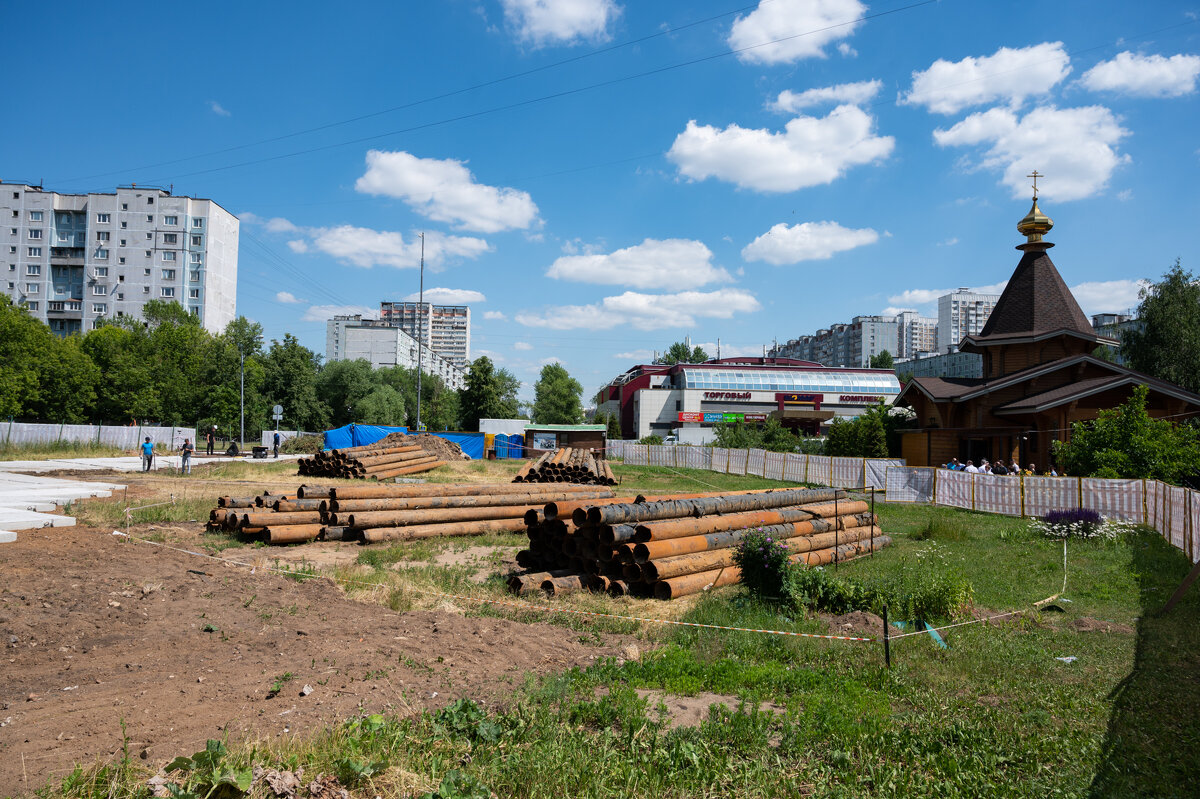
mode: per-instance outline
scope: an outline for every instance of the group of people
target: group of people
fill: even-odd
[[[1031,463],[1025,469],[1021,468],[1014,458],[1007,467],[1002,460],[992,463],[983,458],[977,466],[970,458],[963,464],[955,457],[945,464],[944,468],[955,471],[961,471],[969,473],[988,474],[1006,476],[1034,476],[1038,474],[1035,464]],[[1044,476],[1059,476],[1052,465],[1049,470],[1044,472]]]
[[[187,437],[183,443],[179,450],[181,456],[180,473],[191,474],[191,458],[196,448]],[[153,468],[154,454],[154,446],[151,437],[147,436],[141,446],[141,452],[143,471],[149,471]],[[217,429],[215,425],[214,426],[206,432],[207,454],[213,456]],[[276,431],[273,438],[274,457],[278,459],[281,440],[281,435]],[[233,454],[237,455],[236,446],[232,446]]]

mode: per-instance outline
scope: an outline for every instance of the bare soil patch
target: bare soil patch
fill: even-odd
[[[883,634],[883,619],[875,614],[863,611],[854,611],[846,614],[836,615],[820,614],[821,618],[829,625],[831,634],[855,637],[882,638]]]
[[[736,711],[741,701],[737,697],[706,692],[702,692],[692,696],[677,696],[655,690],[637,689],[638,696],[647,700],[649,712],[653,715],[660,703],[666,707],[668,729],[698,726],[709,717],[709,708],[715,704],[723,706],[731,711]],[[759,710],[763,712],[769,711],[781,714],[786,713],[786,708],[773,703],[764,701],[759,704]]]
[[[1106,621],[1089,617],[1078,617],[1069,623],[1069,628],[1077,632],[1096,632],[1130,634],[1134,634],[1135,630],[1132,626],[1121,623]]]
[[[354,602],[328,579],[298,580],[115,537],[108,530],[64,528],[27,532],[0,550],[0,674],[0,784],[15,794],[31,792],[81,762],[112,758],[121,748],[120,720],[126,721],[131,751],[152,766],[201,748],[206,738],[264,738],[303,734],[366,711],[415,712],[467,696],[492,707],[507,701],[527,673],[555,672],[620,653],[625,638],[605,635],[601,646],[584,645],[567,628],[434,611],[394,613],[381,606]],[[244,549],[224,552],[230,557],[251,554]]]

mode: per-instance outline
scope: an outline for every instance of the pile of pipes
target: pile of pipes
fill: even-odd
[[[888,545],[868,502],[848,499],[841,489],[787,489],[749,492],[729,492],[660,498],[648,502],[644,497],[547,504],[540,514],[526,514],[529,548],[518,553],[518,564],[535,572],[511,577],[508,586],[517,593],[541,590],[550,595],[581,590],[605,591],[614,596],[631,595],[673,599],[739,581],[741,572],[733,562],[737,544],[754,528],[786,546],[792,561],[815,565],[842,562]]]
[[[371,478],[381,480],[428,471],[443,465],[445,462],[416,445],[379,448],[371,446],[337,449],[320,452],[310,458],[299,459],[299,475],[304,476],[348,478]]]
[[[513,483],[564,483],[587,484],[614,486],[617,482],[611,469],[603,459],[598,459],[588,450],[568,447],[545,453],[538,458],[525,464],[514,478]]]
[[[613,497],[610,488],[565,485],[517,487],[509,483],[493,484],[405,484],[326,486],[300,486],[294,494],[265,493],[246,497],[219,497],[218,507],[211,512],[207,529],[260,537],[269,544],[285,544],[321,540],[351,540],[365,543],[435,537],[476,535],[499,532],[524,532],[528,512],[537,521],[548,503],[597,502]]]

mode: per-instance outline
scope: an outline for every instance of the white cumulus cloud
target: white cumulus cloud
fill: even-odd
[[[763,261],[776,265],[792,264],[808,260],[827,260],[836,253],[875,243],[880,235],[873,229],[848,229],[833,221],[803,222],[792,226],[781,223],[775,225],[744,248],[741,254],[745,261]]]
[[[406,240],[399,232],[381,231],[347,225],[313,230],[312,248],[359,267],[386,266],[401,268],[415,268],[420,264],[420,240],[414,236]],[[492,249],[485,240],[471,237],[448,236],[440,233],[427,233],[425,237],[425,260],[427,265],[436,270],[452,260],[463,258],[475,258]]]
[[[806,58],[825,57],[824,46],[851,36],[860,25],[867,7],[857,0],[763,0],[756,9],[746,16],[737,18],[731,28],[727,41],[731,49],[737,51],[737,58],[745,63],[768,64],[790,63]]]
[[[520,351],[528,351],[533,349],[533,345],[527,342],[518,341],[514,343],[513,348]]]
[[[1063,109],[1048,106],[1034,109],[1022,118],[1008,109],[996,108],[971,115],[947,130],[935,130],[934,139],[941,146],[981,146],[986,147],[978,166],[1002,172],[1002,183],[1011,188],[1014,198],[1030,195],[1030,180],[1026,177],[1034,168],[1046,170],[1047,176],[1039,181],[1039,192],[1056,200],[1072,200],[1092,196],[1103,190],[1116,168],[1131,161],[1129,156],[1117,153],[1117,145],[1128,133],[1109,109],[1099,106]]]
[[[798,116],[787,123],[783,132],[745,128],[732,124],[723,130],[689,121],[685,130],[677,136],[668,154],[683,176],[697,180],[713,177],[761,192],[787,192],[832,182],[851,167],[883,160],[892,153],[894,138],[873,135],[874,118],[855,106],[841,105],[824,117]]]
[[[584,41],[602,41],[609,38],[609,25],[620,15],[621,7],[611,0],[501,0],[505,18],[520,40],[537,47],[554,44],[572,44]]]
[[[1104,91],[1144,97],[1176,97],[1192,93],[1196,90],[1197,78],[1200,74],[1200,56],[1179,54],[1169,57],[1158,55],[1140,55],[1125,51],[1108,61],[1099,63],[1083,75],[1079,82],[1086,88],[1095,91]]]
[[[1070,289],[1083,310],[1090,315],[1098,313],[1120,313],[1136,307],[1139,302],[1139,290],[1147,285],[1146,281],[1125,279],[1108,281],[1091,281],[1078,284]]]
[[[224,108],[221,104],[214,100],[210,100],[209,103],[210,110],[215,114],[226,117],[231,116],[231,112]]]
[[[307,242],[301,239],[296,240],[289,240],[286,245],[294,252],[302,254],[308,252],[309,248]]]
[[[463,305],[471,303],[481,303],[486,302],[486,295],[476,290],[436,287],[424,290],[424,302],[441,305]],[[415,292],[403,298],[408,302],[418,302],[421,296],[420,292]]]
[[[278,303],[291,304],[302,304],[308,302],[306,300],[298,298],[292,293],[284,291],[276,292],[275,299]]]
[[[559,306],[543,314],[523,312],[516,314],[516,321],[526,326],[561,330],[576,329],[600,330],[626,326],[641,330],[652,330],[695,326],[698,317],[727,319],[738,313],[758,311],[761,307],[752,294],[744,290],[728,288],[709,292],[689,291],[659,295],[631,292],[603,298],[599,303],[580,306]]]
[[[361,315],[367,318],[374,318],[378,310],[366,306],[350,305],[312,305],[306,310],[301,319],[307,322],[325,322],[334,316],[349,315]]]
[[[548,277],[567,280],[601,284],[631,286],[637,288],[668,288],[681,285],[702,285],[712,282],[727,281],[732,278],[725,270],[711,265],[712,253],[706,245],[699,241],[682,239],[655,240],[647,238],[641,244],[617,250],[608,254],[569,255],[557,258],[546,273]]]
[[[650,349],[637,349],[631,351],[615,353],[613,355],[614,358],[644,362],[653,358],[654,354]]]
[[[356,191],[399,198],[419,213],[435,221],[450,223],[460,229],[491,233],[514,229],[527,229],[538,223],[538,208],[528,193],[511,188],[495,187],[477,183],[464,162],[453,159],[420,158],[404,151],[390,152],[372,150],[367,153],[367,171],[355,184]]]
[[[507,319],[506,315],[500,311],[485,311],[482,317],[486,320],[493,321],[506,321]]]
[[[825,104],[840,104],[861,105],[873,99],[882,88],[882,80],[871,80],[810,89],[798,93],[787,90],[781,92],[773,102],[769,104],[769,109],[785,113],[795,113],[811,106]]]
[[[927,70],[913,73],[912,89],[900,99],[902,103],[925,106],[931,113],[952,114],[972,106],[997,102],[1004,102],[1017,107],[1028,97],[1045,94],[1067,77],[1070,71],[1069,57],[1061,42],[1049,42],[1022,48],[1001,48],[990,56],[968,57],[956,62],[938,59]]]

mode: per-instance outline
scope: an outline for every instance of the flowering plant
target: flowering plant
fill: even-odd
[[[778,598],[785,596],[785,582],[789,564],[789,550],[784,542],[776,539],[759,527],[747,531],[740,541],[734,554],[734,561],[741,571],[741,580],[754,595]]]
[[[1051,511],[1041,518],[1030,523],[1030,528],[1046,537],[1058,539],[1074,538],[1112,540],[1123,534],[1131,532],[1138,526],[1133,523],[1103,516],[1094,510],[1083,508],[1076,508]]]

